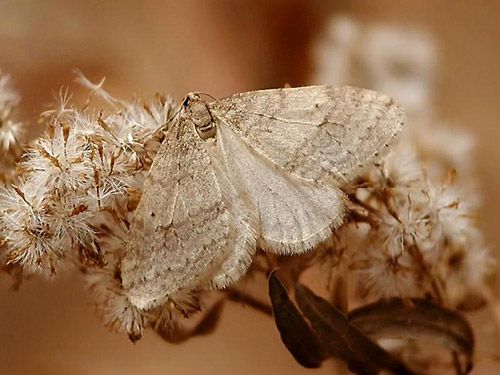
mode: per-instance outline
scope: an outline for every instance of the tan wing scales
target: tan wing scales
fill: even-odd
[[[402,111],[391,98],[373,91],[350,87],[311,86],[306,87],[265,90],[241,93],[212,102],[209,106],[214,116],[224,122],[255,151],[271,161],[284,171],[312,181],[326,182],[343,181],[354,176],[361,167],[365,166],[398,135],[402,127],[404,116]]]
[[[166,297],[195,289],[211,278],[222,262],[234,248],[237,235],[237,229],[229,206],[223,194],[227,189],[217,177],[216,168],[202,142],[189,122],[182,118],[169,132],[152,166],[144,186],[144,192],[131,225],[130,238],[122,264],[122,277],[123,285],[132,304],[141,309],[151,308],[164,302]]]
[[[218,129],[217,142],[229,176],[232,181],[237,181],[258,209],[260,222],[260,246],[267,250],[279,253],[301,253],[311,248],[330,235],[332,227],[337,227],[341,222],[343,211],[342,193],[338,188],[327,186],[320,186],[312,182],[285,173],[263,157],[252,150],[237,134],[224,124],[218,123]]]

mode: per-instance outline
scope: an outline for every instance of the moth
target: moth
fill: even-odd
[[[169,129],[146,179],[142,196],[131,224],[130,237],[121,266],[123,287],[132,305],[143,310],[153,308],[190,291],[209,288],[222,288],[240,279],[247,271],[257,247],[276,254],[298,254],[307,251],[329,236],[342,222],[344,211],[344,198],[340,187],[352,178],[396,138],[402,127],[404,117],[401,109],[391,98],[373,91],[351,87],[312,86],[245,92],[207,103],[196,93],[187,94],[176,119]]]

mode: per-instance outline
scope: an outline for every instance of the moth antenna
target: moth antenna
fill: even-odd
[[[217,100],[217,98],[216,98],[210,94],[203,92],[197,92],[198,95],[203,95],[207,96],[212,99],[215,100]]]

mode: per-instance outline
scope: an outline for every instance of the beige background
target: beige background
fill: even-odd
[[[149,97],[159,90],[179,98],[188,91],[205,91],[217,97],[258,88],[305,84],[313,66],[309,46],[329,16],[339,11],[346,11],[361,20],[394,23],[421,27],[430,31],[437,39],[441,56],[438,107],[443,117],[460,126],[472,129],[478,137],[477,170],[483,188],[485,206],[480,219],[488,240],[494,250],[500,244],[499,219],[500,106],[497,99],[500,86],[500,1],[397,1],[257,0],[244,2],[232,0],[190,1],[131,0],[111,1],[0,0],[0,67],[11,74],[23,98],[22,112],[37,133],[41,131],[36,125],[37,115],[51,99],[52,92],[72,81],[71,68],[79,67],[92,78],[108,77],[107,86],[112,94],[126,98],[134,95]],[[152,332],[147,332],[143,340],[133,346],[125,337],[110,333],[102,326],[93,312],[90,298],[83,292],[77,276],[66,275],[50,281],[33,279],[25,283],[17,294],[8,290],[11,280],[0,274],[0,374],[258,374],[301,374],[307,372],[295,364],[282,345],[271,320],[239,305],[228,305],[216,334],[177,346],[166,344]],[[500,354],[500,334],[486,311],[470,316],[478,328],[479,343],[478,364],[474,374],[490,374],[500,370],[500,364],[491,360],[491,354]],[[316,374],[332,374],[331,364],[325,364],[322,369],[310,372]]]

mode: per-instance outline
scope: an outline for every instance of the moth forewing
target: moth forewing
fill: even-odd
[[[308,180],[323,183],[330,181],[343,182],[352,178],[365,166],[375,158],[379,152],[389,145],[401,130],[404,119],[403,110],[390,98],[374,91],[351,87],[311,86],[309,87],[287,88],[255,91],[237,94],[208,104],[213,116],[228,124],[250,147],[279,167],[284,171]]]
[[[166,297],[175,298],[176,294],[190,291],[201,287],[210,280],[228,254],[234,250],[234,245],[237,235],[233,216],[224,194],[225,188],[217,178],[216,168],[202,141],[197,134],[191,123],[181,116],[178,124],[173,128],[162,145],[146,180],[142,197],[131,224],[130,237],[122,263],[122,278],[124,287],[132,304],[142,309],[152,308],[164,302]]]

